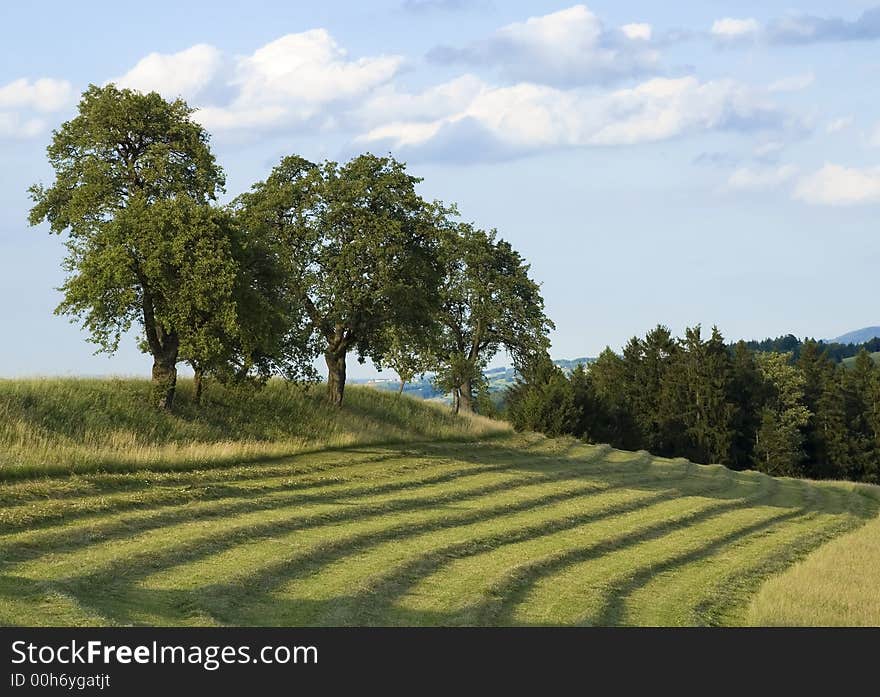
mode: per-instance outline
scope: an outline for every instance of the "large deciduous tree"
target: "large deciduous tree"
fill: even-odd
[[[207,337],[198,330],[200,318],[205,312],[229,331],[236,318],[232,293],[237,271],[222,215],[209,205],[224,186],[224,176],[209,147],[207,133],[190,118],[193,112],[182,100],[167,101],[155,92],[144,94],[110,85],[104,87],[90,86],[79,103],[77,116],[55,131],[47,153],[55,174],[55,182],[47,188],[37,184],[29,189],[34,203],[30,216],[31,225],[47,220],[53,233],[67,233],[66,282],[58,311],[78,316],[102,351],[115,352],[122,335],[136,322],[143,329],[143,345],[152,353],[155,400],[160,407],[171,408],[175,392],[176,367],[182,351],[193,356],[208,352]]]
[[[454,399],[463,411],[474,411],[474,381],[491,358],[502,348],[510,355],[515,367],[521,369],[549,348],[548,332],[555,326],[544,314],[544,306],[539,287],[529,276],[529,266],[509,243],[468,223],[444,226],[442,238],[441,257],[445,271],[440,293],[441,307],[437,316],[438,334],[436,353],[439,360],[438,378],[444,385],[453,387]]]
[[[250,192],[239,197],[235,204],[243,224],[271,240],[286,267],[289,292],[302,303],[309,333],[318,340],[328,368],[328,397],[333,404],[342,405],[346,375],[346,355],[355,350],[362,361],[368,356],[380,366],[389,346],[389,326],[398,326],[411,334],[428,324],[435,311],[437,285],[440,274],[437,255],[436,206],[427,204],[414,190],[419,179],[408,174],[404,164],[390,158],[364,154],[341,166],[333,161],[318,165],[296,156],[285,157],[264,182],[257,183]]]

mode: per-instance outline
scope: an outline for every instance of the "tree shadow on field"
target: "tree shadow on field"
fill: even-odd
[[[234,513],[261,509],[258,497],[244,498],[237,508],[225,511],[231,522],[205,538],[179,539],[167,548],[114,559],[100,568],[52,581],[52,585],[115,623],[179,624],[189,621],[252,625],[380,625],[512,624],[516,609],[537,584],[575,564],[600,558],[734,511],[760,507],[767,515],[661,562],[661,566],[641,569],[636,554],[630,582],[614,588],[599,616],[603,624],[622,621],[622,602],[658,570],[671,574],[690,563],[719,554],[743,540],[805,516],[842,516],[853,524],[877,514],[878,503],[854,492],[832,497],[812,483],[652,457],[644,452],[628,454],[571,442],[558,452],[529,451],[489,441],[472,443],[408,443],[391,452],[424,459],[428,465],[449,462],[450,472],[429,481],[396,482],[315,498],[338,509],[317,517],[299,516],[294,498],[264,510],[290,509],[290,515],[240,528],[233,527]],[[450,612],[423,611],[402,605],[400,600],[424,580],[462,559],[476,559],[509,545],[538,542],[556,533],[578,530],[585,525],[583,541],[564,549],[535,548],[534,556],[519,560],[517,568],[496,578],[491,568],[485,569],[477,600]],[[380,546],[416,539],[420,540],[403,559],[370,567],[342,591],[324,600],[290,597],[281,591],[291,582],[315,577],[336,562],[354,566]],[[189,590],[148,587],[143,580],[164,570],[180,569],[228,551],[240,552],[229,581],[207,583]],[[645,523],[633,530],[592,538],[588,525],[681,499],[700,504],[692,510]],[[547,519],[512,523],[487,532],[465,534],[465,527],[533,512]],[[278,544],[277,558],[249,565],[248,551],[255,543]],[[297,542],[299,531],[325,529],[328,534],[310,547]],[[621,498],[603,507],[589,507],[594,497],[621,492]],[[448,492],[419,494],[419,489],[432,483],[450,484]],[[431,533],[454,533],[461,528],[462,536],[435,545]],[[378,504],[362,501],[378,491],[392,495]],[[357,526],[365,520],[384,521],[388,523],[361,531]],[[180,521],[171,510],[155,529]],[[547,484],[547,490],[532,496],[524,486]],[[514,501],[494,501],[493,496],[515,493]],[[394,520],[399,513],[420,514],[417,519]],[[469,482],[467,477],[490,474],[490,480]]]

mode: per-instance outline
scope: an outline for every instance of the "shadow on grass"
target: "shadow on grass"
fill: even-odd
[[[813,487],[794,480],[777,480],[755,473],[737,473],[717,467],[700,467],[676,461],[656,465],[647,453],[634,453],[627,462],[613,463],[603,459],[608,448],[592,448],[593,459],[577,459],[571,455],[585,446],[572,442],[556,453],[529,452],[491,441],[480,443],[407,443],[401,450],[439,462],[445,459],[462,468],[416,482],[391,482],[339,492],[311,495],[305,493],[263,506],[258,497],[266,491],[248,493],[204,516],[228,516],[247,511],[292,509],[290,518],[217,532],[209,538],[175,540],[169,548],[112,560],[105,568],[51,581],[51,586],[78,599],[85,606],[119,623],[136,623],[147,615],[160,624],[174,624],[189,616],[212,617],[224,623],[253,624],[283,623],[285,618],[306,624],[459,624],[465,616],[458,612],[440,614],[403,611],[397,601],[414,585],[456,559],[477,555],[511,544],[532,540],[682,496],[698,496],[714,500],[706,509],[683,517],[658,522],[633,532],[532,561],[512,577],[491,588],[491,597],[465,615],[481,624],[508,623],[515,608],[535,583],[567,566],[659,537],[682,527],[732,510],[758,504],[780,508],[777,523],[808,513],[825,514],[846,511],[855,492],[835,500],[804,500],[803,492]],[[389,569],[378,578],[368,580],[363,592],[347,593],[317,604],[279,598],[272,592],[289,581],[318,573],[327,565],[367,551],[379,544],[459,527],[623,488],[638,490],[639,497],[602,510],[564,516],[433,549]],[[193,590],[155,590],[139,583],[147,576],[280,535],[326,526],[329,531],[327,541],[294,556],[245,572],[233,582],[205,585]],[[358,499],[375,494],[403,492],[433,483],[464,481],[471,475],[492,472],[511,474],[513,478],[449,492],[441,496],[417,496],[367,505]],[[583,486],[502,505],[457,509],[450,506],[535,483],[583,480]],[[335,526],[402,512],[427,512],[431,517],[418,522],[392,523],[378,530],[335,538]],[[108,528],[97,543],[194,519],[190,512],[170,510],[136,524]],[[666,563],[669,571],[762,529],[757,522],[754,530],[737,531],[725,542],[719,541]],[[646,580],[645,570],[609,601],[602,619],[618,621],[625,596]],[[296,516],[295,505],[315,502],[339,505],[339,510],[320,516]],[[15,550],[20,559],[36,558],[53,548],[21,546]],[[58,549],[70,544],[80,550],[80,540],[64,532],[56,541]],[[876,512],[876,505],[851,514],[865,519]],[[341,452],[364,452],[363,445],[337,449]]]

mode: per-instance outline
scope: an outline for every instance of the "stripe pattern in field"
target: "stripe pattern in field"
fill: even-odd
[[[30,625],[216,625],[585,625],[596,624],[695,625],[736,623],[762,581],[834,536],[853,529],[877,514],[878,502],[866,489],[840,483],[810,483],[614,450],[568,440],[519,434],[477,443],[435,443],[345,448],[240,466],[204,470],[101,474],[0,484],[0,623]]]

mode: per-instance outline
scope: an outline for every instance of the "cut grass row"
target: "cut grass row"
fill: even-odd
[[[764,580],[835,536],[858,527],[875,516],[880,505],[872,487],[778,479],[577,443],[511,434],[476,443],[439,442],[343,448],[243,466],[129,474],[96,473],[54,480],[15,481],[0,485],[0,624],[247,624],[256,625],[481,624],[713,624],[743,622],[750,598]]]

